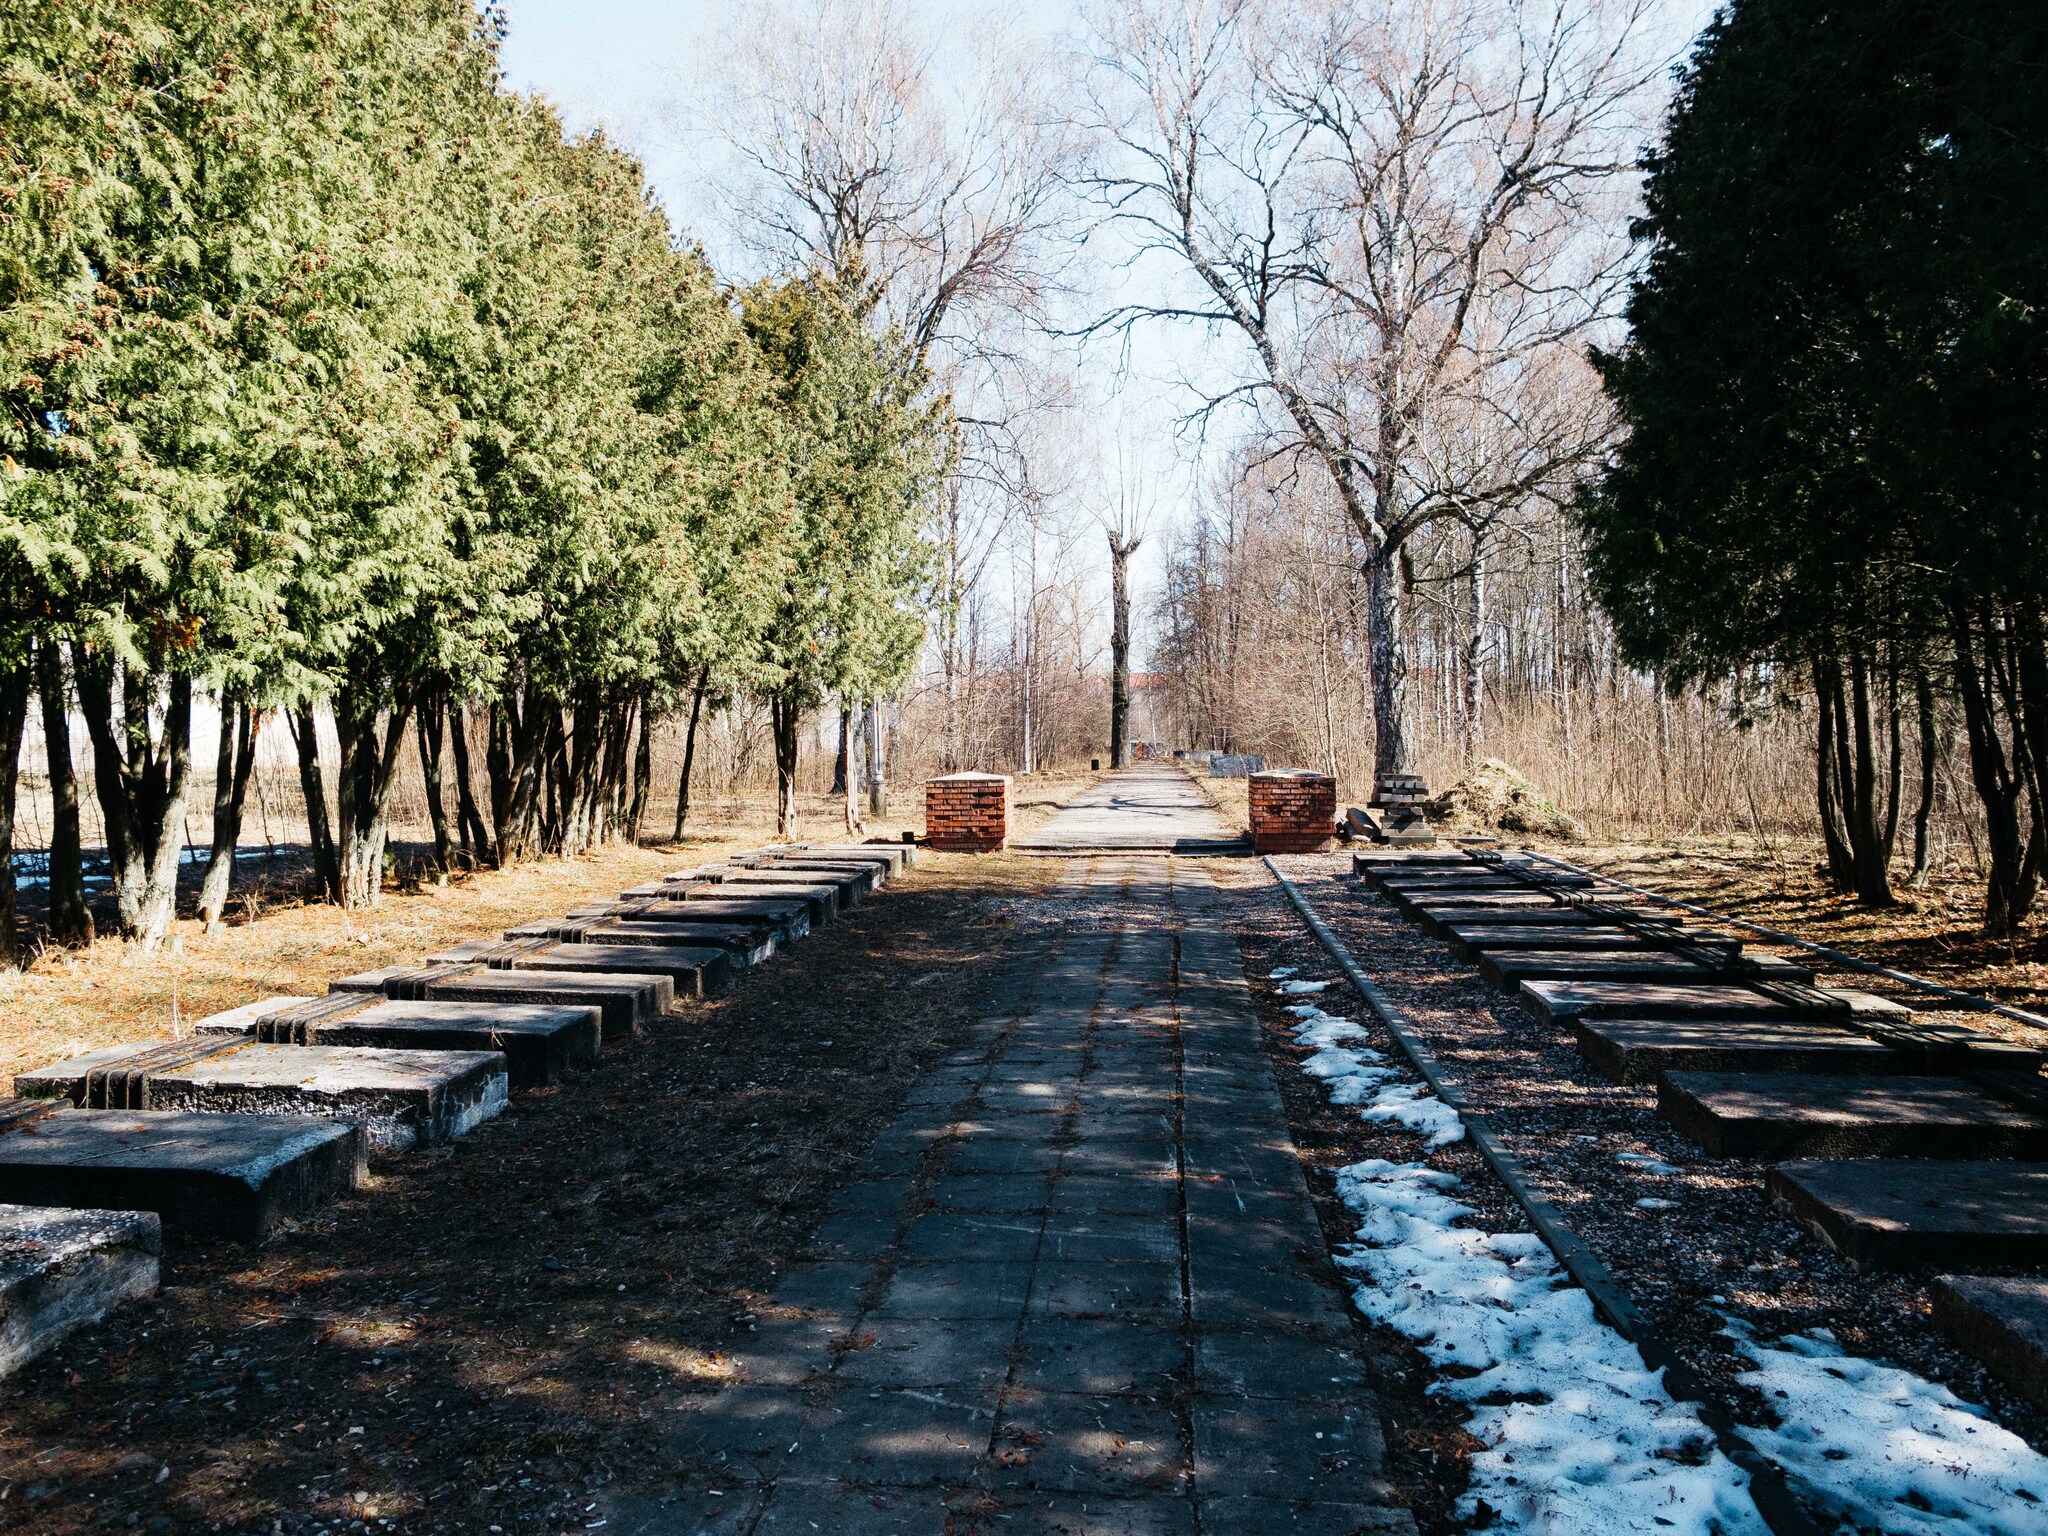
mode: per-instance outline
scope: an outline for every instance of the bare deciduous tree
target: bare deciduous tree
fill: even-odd
[[[1238,333],[1252,354],[1242,382],[1211,394],[1199,414],[1250,402],[1328,475],[1363,548],[1377,772],[1405,768],[1410,756],[1398,574],[1403,548],[1418,529],[1478,506],[1512,504],[1598,446],[1602,423],[1569,417],[1519,418],[1515,383],[1610,315],[1623,244],[1602,190],[1630,172],[1651,67],[1638,60],[1639,0],[1569,5],[1527,0],[1121,0],[1096,11],[1088,82],[1096,156],[1087,183],[1144,256],[1163,252],[1192,282],[1185,301],[1148,299],[1119,307],[1099,327],[1183,319]],[[1507,453],[1469,462],[1449,484],[1426,472],[1446,416],[1494,411]]]

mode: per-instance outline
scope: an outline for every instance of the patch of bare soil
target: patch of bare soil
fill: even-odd
[[[1734,1378],[1750,1367],[1723,1330],[1726,1318],[1742,1320],[1766,1338],[1826,1327],[1850,1352],[1899,1363],[1989,1408],[1999,1420],[2037,1446],[2048,1445],[2048,1417],[2012,1394],[1933,1328],[1926,1285],[1914,1275],[1856,1274],[1764,1198],[1765,1162],[1708,1156],[1657,1116],[1654,1087],[1613,1085],[1584,1066],[1570,1032],[1535,1019],[1348,872],[1348,855],[1282,859],[1283,867],[1528,1170],[1532,1182],[1604,1262],[1656,1332],[1671,1342],[1723,1402],[1748,1423],[1769,1422],[1767,1405]],[[1481,1223],[1528,1227],[1472,1152],[1460,1146],[1421,1159],[1463,1176],[1462,1198],[1482,1208]],[[1302,931],[1280,963],[1299,964],[1307,977],[1339,979],[1324,1004],[1376,1029],[1373,1016],[1309,935]],[[1847,972],[1820,975],[1824,985],[1867,985]],[[1416,1160],[1411,1138],[1406,1153],[1379,1154]]]
[[[49,1535],[105,1529],[163,1532],[581,1532],[601,1486],[659,1483],[667,1469],[653,1424],[665,1399],[720,1382],[725,1358],[823,1217],[830,1197],[919,1074],[979,1009],[1022,898],[1039,896],[1058,866],[1047,860],[926,855],[856,912],[743,977],[730,997],[686,1005],[644,1040],[621,1043],[558,1088],[521,1095],[511,1111],[458,1144],[381,1161],[373,1186],[260,1248],[175,1244],[157,1300],[123,1310],[0,1386],[0,1529]],[[518,892],[519,916],[568,904],[568,886]],[[347,952],[348,969],[374,964],[381,950]],[[615,889],[626,870],[609,864],[600,883]],[[391,947],[418,954],[419,934]]]

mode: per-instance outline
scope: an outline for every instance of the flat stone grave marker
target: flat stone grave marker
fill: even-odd
[[[1573,1021],[1580,1051],[1587,1064],[1613,1082],[1624,1084],[1655,1083],[1665,1071],[1797,1073],[1872,1073],[1913,1071],[1921,1062],[1864,1035],[1823,1025],[1722,1020],[1581,1019]]]
[[[540,985],[500,985],[495,977],[522,973],[397,966],[340,978],[327,996],[337,1000],[319,1017],[302,1008],[280,1008],[256,1024],[259,1035],[323,1044],[351,1044],[397,1051],[496,1051],[503,1054],[511,1087],[538,1087],[559,1081],[571,1063],[594,1060],[605,1037],[632,1033],[639,996],[624,989],[609,992],[577,982],[554,989]],[[422,970],[451,972],[447,979],[419,978]],[[606,1009],[616,1016],[617,1028],[607,1028]],[[392,985],[407,995],[389,996]]]
[[[1779,1164],[1767,1174],[1766,1190],[1774,1204],[1817,1235],[1853,1266],[1866,1269],[1975,1266],[2033,1266],[2048,1262],[2048,1163],[1873,1158],[1844,1160],[1797,1160]]]
[[[62,1098],[80,1107],[248,1114],[318,1114],[361,1124],[371,1152],[387,1152],[456,1139],[505,1108],[508,1092],[506,1057],[495,1051],[404,1050],[263,1044],[211,1033],[171,1044],[169,1052],[154,1044],[120,1044],[15,1076],[15,1094],[22,1098]]]
[[[1901,1005],[1858,990],[1796,986],[1760,986],[1718,983],[1678,983],[1595,981],[1531,981],[1522,983],[1517,994],[1521,1002],[1540,1017],[1552,1022],[1603,1017],[1730,1019],[1751,1022],[1763,1020],[1874,1021],[1909,1019],[1910,1011]]]
[[[1673,924],[1645,924],[1634,928],[1596,922],[1573,925],[1553,925],[1511,922],[1485,921],[1445,924],[1442,935],[1455,955],[1470,960],[1490,951],[1537,949],[1552,950],[1601,950],[1639,946],[1657,949],[1698,946],[1731,955],[1741,952],[1744,942],[1734,934]]]
[[[1946,1275],[1937,1277],[1932,1286],[1933,1316],[1938,1326],[1991,1371],[2038,1406],[2048,1408],[2048,1281],[2039,1278]]]
[[[367,1177],[365,1136],[360,1125],[316,1116],[183,1113],[72,1109],[58,1111],[0,1135],[0,1202],[73,1208],[154,1211],[168,1232],[256,1241],[339,1193],[359,1187]]]
[[[805,937],[809,932],[809,905],[806,901],[740,897],[721,900],[709,895],[703,903],[686,905],[679,897],[644,897],[574,908],[566,916],[572,920],[594,921],[604,919],[685,924],[704,923],[740,926],[784,944]]]
[[[764,900],[799,901],[805,904],[810,928],[822,927],[836,916],[842,905],[839,891],[834,886],[784,881],[773,883],[749,883],[726,882],[714,885],[689,886],[662,894],[685,904]]]
[[[426,964],[481,963],[493,969],[529,970],[666,977],[678,995],[700,998],[725,990],[731,979],[732,963],[724,951],[702,947],[559,943],[531,940],[510,942],[470,941],[423,958]]]
[[[813,876],[825,876],[851,882],[855,893],[864,897],[883,885],[887,878],[887,865],[867,861],[825,859],[806,855],[773,862],[749,873],[768,875],[786,871],[799,878],[809,879]]]
[[[593,1010],[598,1013],[604,1040],[631,1035],[666,1012],[673,1006],[674,986],[668,977],[582,972],[513,971],[474,965],[420,965],[383,967],[330,982],[331,991],[380,993],[397,1001],[438,1001],[473,1004],[506,1004]]]
[[[1453,925],[1476,923],[1555,926],[1564,929],[1612,923],[1611,911],[1599,914],[1577,907],[1536,901],[1506,900],[1496,903],[1432,903],[1415,906],[1404,914],[1427,932],[1443,938]],[[1634,909],[1630,914],[1630,921],[1676,925],[1673,920],[1648,909]]]
[[[745,968],[764,962],[774,954],[776,940],[766,928],[737,924],[702,922],[640,920],[612,917],[580,919],[570,917],[532,921],[503,931],[506,942],[541,938],[555,942],[646,946],[715,948],[723,951],[735,967]]]
[[[805,888],[833,893],[838,910],[849,909],[859,902],[871,877],[865,873],[797,869],[778,864],[758,870],[739,871],[718,882],[718,889],[742,892],[757,888],[779,891],[788,887]]]
[[[120,1302],[146,1298],[158,1290],[162,1242],[160,1220],[152,1211],[68,1210],[22,1205],[0,1205],[0,1377],[6,1376],[55,1345],[78,1327],[98,1321]]]
[[[2048,1123],[1954,1078],[1894,1075],[1870,1076],[1680,1072],[1665,1074],[1659,1089],[1659,1112],[1665,1120],[1712,1155],[1763,1158],[1814,1157],[2041,1158],[2048,1155]]]
[[[1810,968],[1769,956],[1703,954],[1639,946],[1604,950],[1538,949],[1485,951],[1476,961],[1482,974],[1495,985],[1513,993],[1523,982],[1541,980],[1575,980],[1625,982],[1761,980],[1810,986],[1815,976]]]

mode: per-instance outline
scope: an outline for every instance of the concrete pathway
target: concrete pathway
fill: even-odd
[[[683,1478],[667,1496],[609,1510],[613,1532],[966,1536],[974,1532],[1063,1533],[1067,1536],[1254,1536],[1412,1531],[1410,1516],[1387,1503],[1379,1412],[1362,1384],[1353,1331],[1286,1130],[1220,894],[1202,862],[1124,856],[1073,861],[1038,931],[1001,960],[1004,1007],[921,1084],[819,1236],[822,1259],[791,1273],[738,1363],[743,1384],[692,1403],[673,1434]],[[1152,774],[1131,781],[1150,798]]]
[[[1207,853],[1250,851],[1242,835],[1231,828],[1181,769],[1169,764],[1147,762],[1117,773],[1078,795],[1036,831],[1014,841],[1013,848],[1028,852],[1065,852],[1088,851]]]

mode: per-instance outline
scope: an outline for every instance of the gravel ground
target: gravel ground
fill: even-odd
[[[2037,1448],[2048,1445],[2048,1417],[2002,1388],[1973,1358],[1952,1347],[1931,1323],[1928,1288],[1911,1275],[1856,1275],[1819,1242],[1769,1206],[1763,1194],[1764,1162],[1710,1158],[1657,1117],[1653,1086],[1616,1087],[1585,1067],[1569,1034],[1534,1019],[1350,873],[1348,853],[1278,861],[1519,1158],[1534,1183],[1603,1261],[1655,1330],[1670,1342],[1745,1422],[1771,1422],[1761,1399],[1733,1379],[1750,1366],[1721,1331],[1723,1314],[1748,1322],[1765,1338],[1826,1327],[1849,1352],[1902,1365],[1981,1405]],[[1319,1001],[1377,1031],[1375,1019],[1282,898],[1244,902],[1243,941],[1259,976],[1276,964],[1299,965],[1305,978],[1341,978]],[[1459,1145],[1421,1159],[1467,1178],[1462,1197],[1481,1208],[1483,1223],[1528,1228],[1472,1151]],[[1824,984],[1867,986],[1861,977],[1823,974]],[[1416,1143],[1408,1137],[1406,1153],[1372,1153],[1414,1160]],[[1910,999],[1911,991],[1887,985],[1871,989]],[[1268,1008],[1281,1001],[1265,986]]]

